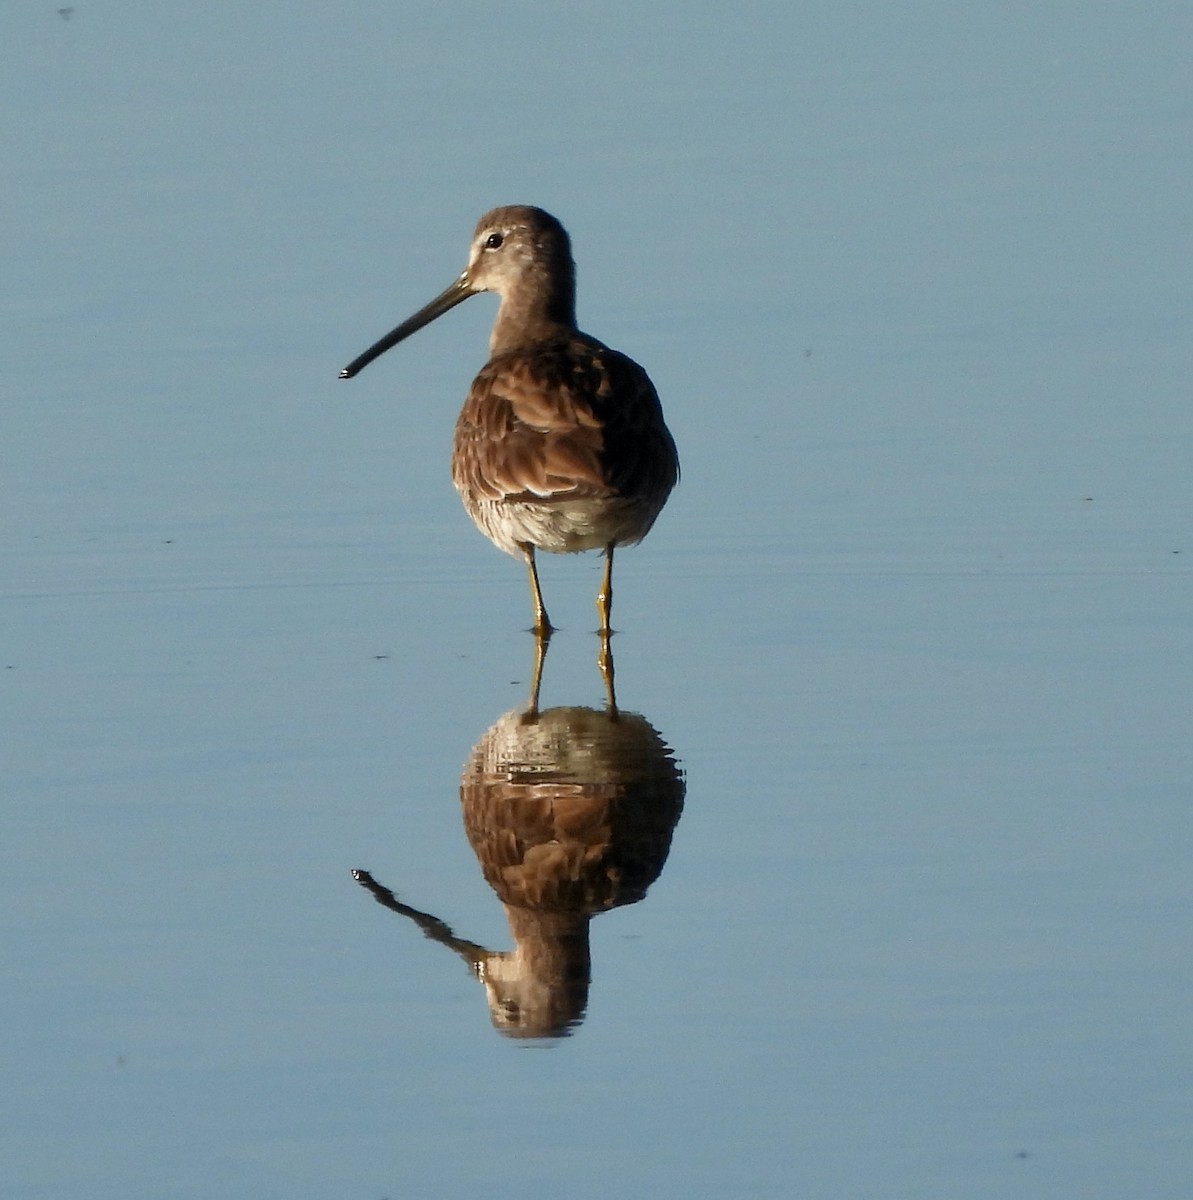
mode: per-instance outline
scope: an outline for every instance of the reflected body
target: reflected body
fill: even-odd
[[[641,715],[562,706],[533,713],[509,712],[490,729],[474,749],[461,780],[461,797],[465,829],[486,879],[503,904],[516,947],[512,954],[490,957],[478,973],[485,986],[494,1024],[509,1035],[541,1037],[562,1034],[583,1019],[590,981],[589,923],[596,914],[641,900],[662,869],[682,807],[684,782],[671,752],[655,729]]]
[[[501,549],[526,561],[538,634],[548,637],[552,630],[537,577],[535,550],[562,553],[601,549],[606,563],[597,600],[601,632],[610,633],[613,549],[643,540],[679,478],[678,456],[653,385],[640,365],[577,329],[575,315],[575,273],[568,234],[552,215],[530,206],[497,208],[481,218],[474,233],[468,267],[446,290],[345,368],[340,377],[351,378],[378,356],[470,296],[490,290],[501,298],[490,340],[490,359],[473,382],[456,425],[452,459],[453,481],[465,508],[480,530]]]
[[[685,786],[682,772],[665,740],[644,717],[608,705],[603,711],[583,706],[537,707],[539,660],[531,703],[498,719],[473,748],[460,780],[460,798],[465,831],[486,879],[502,904],[515,945],[512,951],[495,951],[458,936],[440,919],[408,906],[364,870],[352,874],[381,904],[413,920],[428,937],[448,947],[467,962],[485,988],[491,1019],[498,1031],[517,1039],[567,1036],[585,1017],[591,974],[589,926],[594,915],[642,900],[663,869],[684,804]]]

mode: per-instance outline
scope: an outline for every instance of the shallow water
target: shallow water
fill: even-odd
[[[524,1195],[1184,1197],[1190,1172],[1188,704],[1191,652],[1187,242],[1190,20],[1180,5],[1007,7],[984,14],[929,4],[708,12],[614,7],[600,26],[535,4],[401,14],[361,4],[194,12],[133,3],[0,14],[8,191],[0,297],[9,346],[0,488],[4,837],[0,838],[5,1040],[0,1142],[13,1196],[464,1196],[503,1177]],[[515,941],[479,837],[460,788],[523,770],[479,770],[473,750],[521,723],[535,663],[524,572],[475,534],[452,493],[446,463],[454,412],[483,356],[491,303],[475,299],[346,384],[337,369],[459,272],[476,215],[511,200],[552,208],[574,233],[583,325],[644,363],[657,383],[683,458],[684,479],[646,543],[617,557],[614,645],[618,706],[648,722],[683,774],[683,808],[645,895],[590,920],[584,994],[541,1039],[501,1036],[466,943],[507,964]],[[541,563],[554,637],[539,705],[565,723],[605,719],[593,603],[600,561],[589,555]],[[576,843],[547,837],[538,860],[584,858],[626,878],[599,807]],[[590,734],[554,738],[553,786],[595,787]],[[364,869],[405,913],[377,905],[352,870]],[[471,55],[505,70],[460,71]]]

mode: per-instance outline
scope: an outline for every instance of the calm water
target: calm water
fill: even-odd
[[[5,177],[0,288],[6,364],[0,492],[3,836],[0,840],[5,1195],[34,1198],[566,1195],[1184,1198],[1193,1169],[1190,826],[1190,227],[1193,25],[1186,6],[868,4],[734,9],[614,6],[598,24],[538,3],[397,11],[368,4],[199,9],[143,4],[10,6],[0,13]],[[509,201],[543,204],[574,233],[583,326],[644,362],[658,385],[684,461],[684,480],[644,547],[619,555],[615,650],[621,726],[610,725],[596,659],[596,557],[543,561],[544,589],[556,623],[537,722],[522,720],[534,664],[523,570],[476,535],[451,490],[446,463],[454,414],[483,355],[493,304],[475,299],[348,384],[337,369],[459,273],[477,214]]]

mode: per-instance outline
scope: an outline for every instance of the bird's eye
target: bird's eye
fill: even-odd
[[[499,233],[492,233],[485,239],[484,246],[485,249],[494,250],[500,248],[503,243],[503,236]]]

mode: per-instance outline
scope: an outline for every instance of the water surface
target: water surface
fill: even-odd
[[[706,10],[613,5],[598,23],[535,3],[398,11],[365,3],[195,10],[145,4],[11,6],[0,16],[6,193],[0,302],[7,349],[0,506],[3,724],[4,1154],[8,1190],[23,1197],[466,1196],[503,1178],[525,1196],[1184,1197],[1190,1176],[1189,887],[1189,354],[1190,18],[1181,4],[1003,6],[984,13],[926,2]],[[454,413],[483,358],[490,301],[475,299],[347,385],[338,368],[459,272],[478,213],[514,201],[556,211],[575,237],[582,325],[648,366],[683,456],[684,479],[644,547],[619,555],[614,639],[619,706],[647,722],[683,771],[683,811],[644,899],[603,908],[587,928],[590,979],[563,1037],[502,1037],[469,961],[371,897],[354,867],[459,940],[503,956],[516,939],[470,840],[460,786],[475,747],[525,705],[534,664],[524,572],[475,534],[451,491],[446,462]],[[591,556],[542,563],[554,638],[540,707],[603,719],[593,602],[600,562]]]

